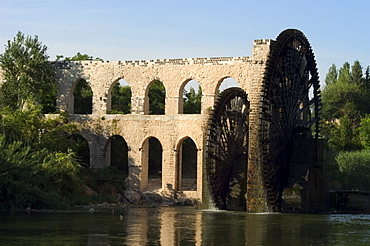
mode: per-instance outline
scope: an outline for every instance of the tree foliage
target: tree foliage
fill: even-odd
[[[346,116],[355,124],[358,124],[360,118],[366,113],[370,113],[370,109],[368,106],[370,102],[369,91],[365,90],[361,84],[353,83],[342,83],[338,82],[336,83],[331,83],[324,88],[322,92],[323,112],[323,118],[327,121],[332,121],[341,117]]]
[[[166,93],[165,88],[162,82],[158,80],[155,80],[151,85],[149,89],[148,95],[149,99],[149,114],[154,115],[161,115],[165,114],[165,103]]]
[[[337,82],[339,83],[346,84],[351,82],[351,79],[350,64],[347,62],[346,61],[340,69],[339,67],[338,78]]]
[[[5,108],[1,111],[0,118],[0,134],[5,142],[6,143],[10,144],[14,142],[22,142],[25,146],[29,146],[35,149],[48,149],[52,151],[58,151],[67,152],[67,149],[71,147],[69,143],[65,139],[69,136],[77,132],[77,125],[70,123],[65,115],[61,114],[59,116],[51,118],[45,117],[42,113],[40,107],[34,107],[27,110],[13,110],[9,108]]]
[[[94,57],[87,54],[81,54],[80,52],[76,52],[78,53],[72,57],[65,57],[62,55],[57,55],[56,57],[56,61],[79,61],[88,60],[103,61],[103,59],[96,57],[98,58],[92,58]]]
[[[91,114],[92,112],[92,103],[93,93],[91,88],[89,84],[83,79],[81,79],[77,84],[73,92],[74,100],[74,113],[77,114]]]
[[[322,92],[322,100],[323,108],[322,112],[323,124],[322,128],[325,135],[329,140],[330,146],[336,151],[336,155],[332,156],[331,168],[332,184],[335,188],[351,190],[370,190],[369,174],[370,160],[370,115],[370,74],[369,67],[367,67],[364,74],[363,69],[359,61],[355,61],[351,67],[347,61],[338,71],[333,63],[325,79],[326,85]]]
[[[336,161],[338,164],[338,170],[335,174],[337,179],[341,181],[341,189],[348,190],[370,190],[370,150],[364,150],[360,151],[346,152],[342,152],[336,157]]]
[[[198,91],[195,91],[195,89],[191,87],[188,93],[185,89],[184,92],[185,97],[184,100],[184,106],[183,113],[186,114],[200,114],[201,112],[201,105],[202,91],[200,86],[198,89]]]
[[[370,88],[370,67],[369,65],[366,69],[365,74],[364,82],[365,90],[366,88],[369,92]]]
[[[363,69],[359,61],[357,60],[356,60],[351,68],[351,72],[350,76],[351,78],[350,82],[353,83],[359,84],[360,85],[364,82],[363,73]]]
[[[333,65],[330,67],[325,79],[326,86],[327,85],[329,85],[337,82],[338,76],[338,72],[335,64],[331,64]]]
[[[357,130],[353,128],[352,129],[352,124],[348,116],[344,116],[339,119],[340,125],[332,124],[329,130],[328,135],[330,136],[329,143],[333,146],[335,150],[340,151],[346,151],[357,150],[361,149],[361,145]]]
[[[111,111],[108,113],[123,114],[127,114],[131,113],[131,97],[132,95],[130,86],[126,85],[127,86],[122,86],[118,83],[116,83],[113,88],[111,94]]]
[[[39,106],[26,110],[14,110],[6,108],[1,112],[0,125],[0,207],[6,208],[15,207],[25,208],[29,206],[33,208],[52,207],[56,207],[68,205],[68,200],[77,194],[81,194],[81,181],[77,176],[80,166],[73,151],[73,143],[68,140],[68,136],[77,131],[77,126],[67,122],[67,118],[62,115],[55,118],[45,118],[42,113]]]
[[[18,32],[13,41],[8,41],[4,53],[0,55],[0,65],[3,71],[4,82],[1,87],[2,96],[1,101],[4,106],[7,106],[13,109],[21,109],[30,104],[41,104],[44,113],[53,112],[55,111],[55,104],[56,88],[54,83],[55,81],[55,72],[54,68],[48,60],[47,47],[40,42],[37,36],[26,36],[22,33]]]
[[[362,68],[361,64],[356,60],[351,68],[350,64],[347,62],[337,71],[334,63],[329,70],[326,79],[326,86],[321,93],[323,106],[322,111],[322,117],[324,121],[323,130],[324,134],[330,139],[329,141],[337,151],[347,151],[360,149],[362,145],[359,136],[359,128],[361,120],[366,115],[370,113],[370,91],[366,85],[366,78],[363,77]]]
[[[368,116],[365,117],[361,119],[360,127],[358,128],[360,141],[364,149],[370,149],[370,117]]]

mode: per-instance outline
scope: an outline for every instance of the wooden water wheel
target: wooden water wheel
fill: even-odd
[[[249,103],[247,99],[247,95],[241,88],[229,88],[221,93],[216,103],[212,114],[210,120],[207,139],[207,154],[206,165],[211,195],[215,204],[219,209],[236,210],[244,210],[246,205],[245,199],[248,143],[249,115]]]
[[[295,139],[299,136],[314,138],[319,138],[320,87],[315,58],[311,47],[307,39],[299,30],[289,29],[280,34],[274,42],[271,50],[264,81],[263,96],[261,114],[262,123],[260,128],[263,164],[263,176],[267,193],[267,202],[271,211],[279,211],[282,192],[288,181],[288,177],[292,152]]]

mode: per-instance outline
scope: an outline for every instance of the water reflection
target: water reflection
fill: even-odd
[[[166,208],[140,208],[118,209],[113,213],[109,211],[103,212],[43,213],[39,212],[23,213],[0,213],[0,245],[165,245],[287,245],[366,245],[370,240],[370,215],[310,215],[288,214],[254,214],[242,212],[208,211],[182,207]]]

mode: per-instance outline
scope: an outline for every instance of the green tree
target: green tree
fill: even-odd
[[[78,61],[89,60],[104,61],[100,58],[94,58],[91,56],[87,54],[81,54],[80,52],[76,52],[78,53],[75,56],[71,57],[65,57],[62,55],[57,55],[56,57],[56,61]]]
[[[22,32],[18,32],[12,42],[9,39],[4,53],[0,55],[0,65],[3,71],[4,82],[1,87],[2,96],[1,101],[4,106],[8,106],[13,109],[21,109],[30,104],[41,104],[44,113],[53,112],[55,111],[55,99],[56,95],[55,78],[55,72],[54,68],[48,60],[47,47],[40,42],[37,36],[25,36]]]
[[[326,85],[329,85],[337,82],[338,76],[338,72],[335,64],[332,64],[332,65],[329,69],[327,74],[325,80]]]
[[[92,101],[93,93],[91,88],[89,84],[83,79],[81,79],[77,84],[73,92],[74,98],[74,113],[77,114],[91,114],[92,112]]]
[[[338,79],[338,83],[343,83],[345,84],[350,82],[351,81],[350,64],[347,62],[346,61],[340,69],[339,68]]]
[[[348,190],[370,190],[370,181],[369,183],[370,175],[370,150],[361,150],[363,151],[341,152],[335,159],[338,165],[339,173],[335,175],[337,179],[341,184],[341,189]]]
[[[87,140],[85,138],[78,134],[73,134],[68,137],[68,143],[71,147],[70,148],[74,151],[75,155],[81,166],[86,168],[90,166],[90,151]]]
[[[9,108],[6,108],[1,111],[0,118],[0,134],[2,139],[8,144],[16,142],[22,142],[24,146],[29,146],[34,150],[49,149],[47,150],[54,151],[67,152],[72,147],[67,140],[69,136],[77,132],[77,125],[72,123],[68,123],[68,119],[65,114],[61,114],[57,117],[50,118],[43,115],[39,107],[34,107],[27,110],[13,110]]]
[[[131,112],[131,97],[132,95],[130,86],[122,86],[118,83],[116,83],[113,88],[111,94],[111,111],[108,113],[130,114]]]
[[[77,131],[77,126],[73,124],[67,123],[67,119],[63,114],[56,118],[46,118],[38,106],[23,110],[18,109],[14,110],[7,108],[3,109],[0,115],[0,202],[0,208],[8,208],[17,207],[24,208],[29,206],[33,208],[45,208],[58,207],[69,204],[72,200],[74,196],[82,194],[82,189],[81,182],[77,175],[81,165],[76,160],[74,152],[69,151],[74,148],[72,143],[68,140],[68,136]]]
[[[156,115],[161,115],[165,114],[165,99],[166,95],[165,88],[162,82],[158,80],[155,80],[151,85],[149,89],[148,95],[149,99],[149,114]]]
[[[353,83],[338,83],[340,82],[330,84],[325,87],[322,92],[322,104],[323,102],[322,116],[325,121],[332,121],[340,118],[344,116],[348,116],[355,124],[359,123],[359,119],[365,114],[369,112],[370,99],[369,94],[361,85]]]
[[[322,110],[322,117],[325,123],[322,128],[324,133],[335,150],[340,151],[345,151],[356,150],[362,148],[359,133],[357,129],[360,125],[361,120],[365,115],[370,113],[370,92],[366,87],[366,78],[363,77],[362,68],[359,62],[355,61],[351,70],[348,62],[344,63],[343,67],[339,68],[339,75],[337,81],[335,82],[336,73],[335,64],[330,68],[326,79],[326,85],[321,94],[323,107]]]
[[[355,60],[353,65],[351,69],[351,83],[363,84],[364,80],[363,75],[363,69],[359,61],[357,60]]]
[[[326,79],[327,84],[322,92],[323,112],[322,118],[326,121],[333,121],[347,115],[353,123],[353,127],[358,127],[361,117],[370,112],[370,95],[363,82],[367,78],[363,78],[362,68],[359,62],[355,61],[352,67],[352,71],[351,72],[349,63],[347,61],[339,70],[339,74],[337,82],[335,82],[335,65],[333,64],[328,73]]]
[[[329,135],[329,143],[333,146],[336,151],[350,151],[357,150],[361,149],[361,146],[357,131],[352,127],[352,123],[348,117],[349,116],[344,116],[339,119],[340,124],[339,122],[338,126],[337,124],[331,125],[331,127],[327,135]]]
[[[358,128],[360,140],[362,145],[364,148],[365,149],[370,149],[370,117],[368,116],[361,118],[361,120],[360,127]]]
[[[75,158],[73,153],[52,152],[45,149],[35,151],[29,146],[25,146],[20,142],[15,142],[8,144],[0,139],[0,173],[1,177],[0,182],[0,208],[24,208],[28,207],[35,208],[53,208],[64,207],[70,205],[71,198],[82,194],[82,187],[80,179],[76,176],[80,167]]]
[[[365,87],[369,92],[370,90],[370,66],[367,66],[365,73],[364,83]]]
[[[202,92],[201,87],[198,88],[198,92],[196,92],[194,88],[191,87],[188,93],[185,89],[184,92],[185,97],[184,100],[184,108],[183,110],[184,114],[200,114],[201,112],[201,104]]]

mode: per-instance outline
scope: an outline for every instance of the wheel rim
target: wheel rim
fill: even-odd
[[[273,46],[270,54],[268,66],[264,81],[262,109],[261,143],[263,150],[263,173],[265,185],[267,191],[268,205],[272,211],[280,211],[280,204],[281,194],[288,181],[290,159],[295,138],[299,136],[318,138],[319,136],[320,87],[319,82],[315,59],[310,45],[307,39],[300,31],[291,29],[283,32],[279,35]]]
[[[215,204],[219,209],[236,210],[244,210],[246,205],[245,200],[246,182],[247,158],[248,147],[249,103],[247,99],[247,95],[241,88],[229,88],[220,94],[219,98],[216,103],[210,119],[208,130],[207,143],[207,158],[206,163],[208,180],[212,197]]]

